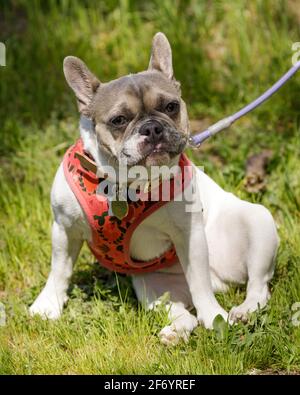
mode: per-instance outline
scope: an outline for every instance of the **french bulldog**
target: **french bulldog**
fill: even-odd
[[[147,261],[160,255],[173,244],[179,260],[172,266],[152,272],[132,276],[132,283],[138,299],[147,309],[152,309],[161,303],[162,295],[169,293],[169,301],[166,305],[170,323],[158,333],[162,343],[169,345],[177,344],[180,339],[187,341],[191,332],[199,323],[212,329],[215,317],[220,315],[230,323],[247,319],[249,313],[265,306],[269,298],[268,283],[273,275],[277,248],[279,242],[274,221],[269,211],[261,205],[243,201],[222,189],[200,169],[193,165],[193,182],[186,188],[194,188],[193,199],[188,208],[185,201],[170,201],[141,222],[132,236],[129,255],[138,260]],[[86,152],[93,158],[100,173],[103,167],[109,165],[116,168],[122,164],[127,166],[142,165],[148,169],[157,165],[171,166],[177,163],[186,145],[189,134],[189,124],[186,106],[181,96],[180,85],[174,78],[171,47],[164,33],[157,33],[153,39],[149,68],[145,71],[128,75],[106,83],[100,82],[80,59],[71,56],[64,59],[64,74],[69,85],[75,93],[80,115],[93,121],[94,128],[86,127],[83,121],[80,125],[80,135]],[[51,319],[58,319],[68,298],[67,292],[74,265],[83,243],[91,239],[91,230],[81,206],[67,183],[62,165],[59,166],[52,188],[51,200],[54,217],[52,232],[52,256],[51,271],[45,286],[30,308],[30,313]],[[216,299],[214,293],[227,290],[230,284],[246,284],[247,288],[246,300],[238,306],[233,306],[228,315]],[[191,313],[193,308],[196,314]]]

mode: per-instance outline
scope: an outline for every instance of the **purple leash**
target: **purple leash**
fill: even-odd
[[[284,85],[300,68],[300,60],[294,66],[289,69],[289,71],[285,74],[270,88],[255,100],[237,112],[230,116],[226,117],[209,127],[204,131],[193,136],[189,140],[190,146],[195,147],[199,147],[205,140],[223,130],[231,126],[234,122],[254,109],[266,101]]]

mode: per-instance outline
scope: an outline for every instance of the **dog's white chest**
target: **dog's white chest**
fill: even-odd
[[[162,207],[152,214],[141,223],[135,231],[132,236],[130,246],[130,254],[132,258],[139,260],[145,261],[150,260],[161,255],[171,246],[171,242],[167,234],[163,230],[167,219],[164,213],[164,208]]]

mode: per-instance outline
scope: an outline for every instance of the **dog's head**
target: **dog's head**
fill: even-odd
[[[95,126],[96,141],[99,150],[103,150],[116,162],[130,166],[140,164],[148,167],[154,165],[170,165],[183,150],[186,144],[188,136],[188,118],[185,103],[181,98],[180,85],[174,78],[173,73],[171,48],[166,36],[158,32],[153,39],[152,51],[148,70],[143,72],[122,77],[107,83],[102,83],[93,75],[82,61],[75,57],[67,57],[64,61],[64,72],[68,83],[75,93],[80,113],[92,120]]]

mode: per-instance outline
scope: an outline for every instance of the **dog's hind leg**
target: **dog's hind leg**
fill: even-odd
[[[269,212],[261,206],[256,206],[256,216],[254,216],[257,226],[250,231],[250,239],[247,263],[248,278],[246,299],[241,305],[233,307],[229,314],[229,318],[230,322],[243,321],[247,321],[249,313],[256,311],[259,308],[263,308],[267,303],[270,297],[268,283],[271,279],[274,271],[275,259],[278,246],[278,238],[274,221]]]
[[[133,285],[138,299],[146,309],[154,309],[162,303],[164,294],[168,293],[169,301],[165,305],[168,312],[168,317],[171,323],[160,331],[159,336],[162,343],[168,345],[175,345],[182,339],[187,342],[190,334],[198,324],[197,318],[189,312],[188,308],[192,306],[192,299],[183,273],[154,272],[143,275],[133,276]]]

